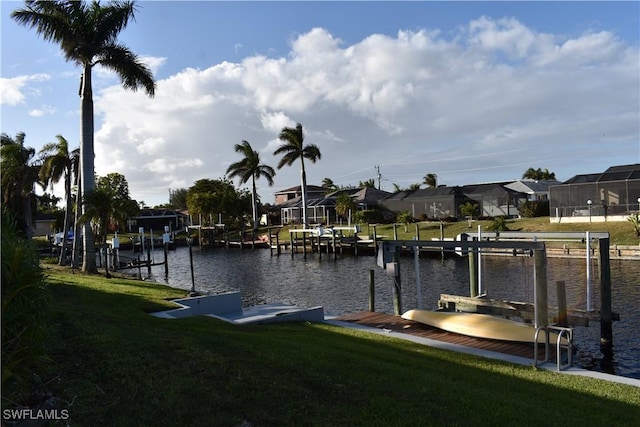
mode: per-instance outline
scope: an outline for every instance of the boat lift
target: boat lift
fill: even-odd
[[[599,251],[598,256],[600,268],[600,287],[601,303],[600,314],[601,334],[600,345],[604,352],[612,348],[612,323],[613,317],[611,301],[611,284],[609,250],[609,233],[522,233],[504,232],[502,233],[481,233],[486,240],[458,240],[454,241],[434,240],[401,240],[383,241],[379,245],[377,264],[389,274],[394,276],[393,296],[394,314],[398,315],[402,314],[400,271],[398,263],[399,259],[398,253],[401,248],[413,248],[416,255],[416,265],[417,291],[419,298],[421,294],[419,280],[419,271],[417,261],[419,251],[423,250],[440,251],[446,250],[455,251],[463,251],[470,254],[479,253],[482,248],[501,249],[515,253],[519,252],[523,253],[530,252],[534,258],[534,325],[536,329],[536,335],[543,330],[548,337],[550,330],[558,328],[548,323],[547,272],[546,250],[544,240],[576,238],[583,238],[588,242],[597,238]],[[469,263],[470,269],[476,266],[473,257],[469,255]],[[546,352],[548,354],[548,338]]]

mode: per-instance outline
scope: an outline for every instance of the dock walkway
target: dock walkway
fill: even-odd
[[[376,328],[396,333],[401,333],[458,345],[515,356],[530,359],[533,364],[534,351],[533,344],[493,340],[471,337],[450,332],[409,320],[403,319],[402,317],[383,313],[365,311],[337,317],[335,320],[358,324],[364,326]],[[544,360],[544,345],[539,345],[539,360]]]
[[[533,344],[501,341],[471,337],[449,332],[393,315],[382,313],[366,311],[339,316],[327,322],[335,325],[354,327],[361,327],[368,331],[388,334],[392,337],[409,340],[435,347],[518,364],[532,366],[534,354]],[[640,387],[640,380],[594,371],[588,370],[573,366],[562,370],[563,374],[583,376]],[[538,365],[539,368],[556,371],[555,352],[550,350],[550,361]],[[544,345],[538,345],[538,357],[539,363],[544,360]]]

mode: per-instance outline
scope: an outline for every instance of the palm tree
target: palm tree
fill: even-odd
[[[533,169],[535,168],[528,168],[522,176],[522,179],[532,179],[537,181],[542,180],[555,180],[556,178],[554,172],[551,172],[547,169],[542,170],[541,168]]]
[[[429,173],[425,175],[423,179],[424,179],[423,183],[429,188],[436,188],[437,186],[437,175],[433,173]]]
[[[135,16],[134,2],[130,1],[116,2],[102,6],[97,0],[88,4],[80,1],[26,1],[26,7],[12,12],[11,17],[20,24],[36,30],[45,40],[59,44],[67,61],[72,62],[82,67],[80,85],[81,115],[81,194],[89,194],[95,188],[94,167],[94,115],[92,93],[92,70],[94,66],[101,65],[113,71],[120,76],[123,87],[134,91],[141,87],[152,97],[155,92],[155,83],[151,72],[131,50],[117,42],[117,36]],[[96,273],[95,247],[89,223],[84,225],[83,242],[83,271]]]
[[[307,207],[306,180],[306,174],[304,162],[305,157],[313,163],[322,158],[319,148],[314,144],[304,145],[304,137],[302,125],[298,122],[295,128],[284,127],[279,135],[279,139],[284,142],[274,153],[274,155],[284,154],[277,166],[280,170],[284,165],[291,166],[296,160],[300,159],[301,167],[301,175],[302,213],[302,219],[304,227],[308,226]]]
[[[331,178],[326,177],[322,180],[321,187],[325,189],[325,193],[329,193],[337,190],[338,188],[339,187],[335,184]]]
[[[42,158],[42,165],[39,173],[39,177],[46,185],[50,183],[53,188],[53,183],[57,183],[64,177],[64,187],[66,203],[63,230],[63,236],[61,250],[59,260],[59,265],[66,265],[67,237],[67,232],[70,227],[72,215],[73,201],[71,192],[72,188],[72,177],[78,174],[80,155],[78,148],[70,152],[68,141],[60,134],[56,136],[58,142],[45,144],[39,152]]]
[[[350,195],[346,193],[342,193],[336,198],[335,205],[336,214],[342,218],[348,218],[351,212],[355,212],[356,208],[356,203]]]
[[[95,230],[90,231],[97,236],[96,242],[98,246],[106,241],[108,227],[114,207],[113,202],[113,194],[104,188],[96,187],[91,192],[83,194],[82,201],[82,215],[79,219],[79,222],[91,225],[93,223]],[[105,273],[106,277],[110,277],[107,267]]]
[[[270,166],[260,163],[259,153],[253,149],[248,141],[243,140],[241,144],[235,144],[234,148],[236,152],[245,156],[240,160],[231,164],[226,171],[230,178],[238,177],[241,185],[247,182],[251,179],[252,185],[252,201],[253,229],[255,232],[258,228],[259,223],[258,212],[258,200],[256,186],[256,180],[264,177],[267,181],[269,186],[273,186],[273,177],[276,175],[274,169]]]
[[[1,143],[0,155],[1,163],[1,172],[2,206],[17,222],[18,227],[28,240],[33,236],[33,208],[35,204],[35,195],[33,191],[34,184],[39,182],[38,176],[39,166],[34,162],[35,149],[31,147],[25,147],[25,132],[19,132],[14,139],[3,132],[0,137]]]

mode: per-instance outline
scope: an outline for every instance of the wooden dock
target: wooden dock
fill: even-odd
[[[375,328],[389,330],[393,332],[407,334],[453,344],[525,358],[533,360],[534,356],[534,344],[477,338],[458,334],[446,331],[410,320],[406,320],[398,316],[382,313],[366,311],[341,316],[335,319],[342,321]],[[545,357],[544,345],[538,345],[538,361],[543,361]],[[550,353],[550,360],[555,362],[555,347]]]

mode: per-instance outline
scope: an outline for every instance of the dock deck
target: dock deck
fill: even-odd
[[[471,337],[446,331],[410,320],[406,320],[399,316],[382,313],[365,311],[339,316],[337,320],[399,333],[407,334],[447,343],[515,356],[530,359],[533,364],[534,352],[534,343],[526,343],[495,340]],[[541,361],[545,359],[544,345],[538,345],[538,360]],[[555,362],[555,351],[550,351],[550,361]]]

